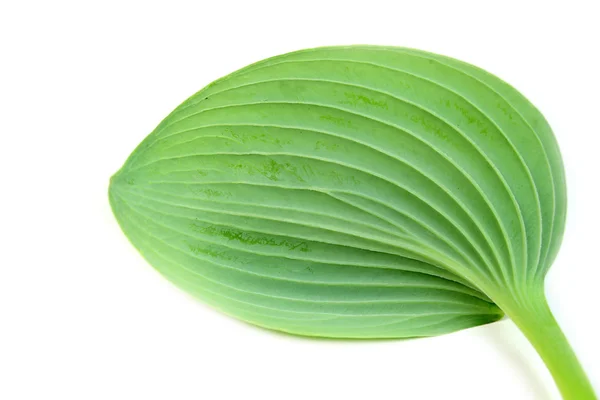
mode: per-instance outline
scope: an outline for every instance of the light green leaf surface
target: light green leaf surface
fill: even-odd
[[[257,325],[300,335],[352,338],[399,338],[437,335],[496,321],[506,312],[532,341],[552,371],[566,398],[588,399],[595,398],[576,359],[550,313],[543,294],[543,280],[559,249],[565,223],[566,195],[563,165],[554,135],[542,115],[515,89],[487,72],[454,59],[411,49],[364,46],[309,49],[258,62],[212,83],[177,107],[140,145],[110,182],[110,202],[118,222],[132,243],[159,272],[180,287],[226,313]]]

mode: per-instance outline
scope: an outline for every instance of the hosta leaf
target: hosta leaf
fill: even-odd
[[[542,282],[559,248],[564,229],[566,202],[564,174],[557,142],[542,115],[516,90],[487,72],[453,59],[410,49],[361,46],[304,50],[265,60],[217,80],[178,106],[139,146],[111,181],[110,202],[122,229],[145,258],[170,281],[228,314],[261,326],[302,335],[361,338],[432,336],[491,322],[507,313],[531,340],[554,373],[563,393],[591,393],[585,377],[545,303]]]

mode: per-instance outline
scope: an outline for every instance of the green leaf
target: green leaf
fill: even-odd
[[[367,46],[315,48],[267,59],[215,81],[180,105],[142,142],[111,181],[109,197],[114,214],[131,242],[159,272],[183,289],[228,314],[260,326],[301,335],[355,338],[398,338],[437,335],[496,321],[506,312],[526,334],[548,364],[566,398],[594,398],[584,374],[547,307],[543,293],[544,278],[557,253],[564,230],[566,205],[565,178],[560,154],[554,135],[542,115],[517,90],[485,71],[450,58],[411,49]]]

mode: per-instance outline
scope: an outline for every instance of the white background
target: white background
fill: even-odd
[[[298,49],[323,45],[368,43],[414,47],[466,60],[499,75],[527,95],[547,117],[559,140],[567,168],[569,192],[569,218],[564,246],[547,279],[549,301],[596,387],[600,391],[600,331],[598,327],[600,220],[600,83],[598,1],[412,1],[276,2],[211,0],[182,3],[167,0],[160,6],[150,2],[106,1],[7,1],[0,4],[0,319],[0,399],[265,399],[492,399],[559,399],[554,383],[536,354],[509,320],[437,338],[403,341],[363,342],[301,339],[272,333],[234,321],[189,298],[160,277],[131,247],[112,217],[107,198],[108,180],[138,143],[180,102],[214,79],[262,58]]]

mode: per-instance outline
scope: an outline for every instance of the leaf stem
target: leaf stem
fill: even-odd
[[[597,400],[592,386],[573,350],[553,315],[547,303],[544,293],[543,288],[533,291],[529,304],[525,306],[516,303],[498,304],[514,322],[529,340],[543,360],[553,377],[564,400]]]

